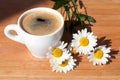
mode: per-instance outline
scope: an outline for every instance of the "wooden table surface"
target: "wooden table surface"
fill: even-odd
[[[100,40],[101,44],[107,44],[107,46],[111,47],[111,53],[110,53],[112,57],[107,65],[99,66],[93,66],[91,62],[90,64],[88,61],[87,56],[80,55],[82,58],[78,65],[75,67],[73,71],[69,71],[67,74],[61,73],[52,72],[52,70],[48,61],[48,59],[37,59],[32,56],[31,55],[27,48],[22,44],[13,41],[9,39],[5,36],[3,32],[5,27],[9,24],[16,24],[18,17],[25,11],[32,8],[37,7],[52,7],[54,3],[49,0],[0,0],[0,80],[120,80],[120,51],[119,53],[120,47],[120,0],[83,0],[86,7],[87,7],[87,11],[89,15],[93,16],[97,21],[97,23],[94,23],[92,27],[91,28],[94,33],[98,38]]]

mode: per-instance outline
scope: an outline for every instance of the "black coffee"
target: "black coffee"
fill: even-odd
[[[34,35],[46,35],[52,33],[58,29],[60,27],[61,23],[61,19],[55,14],[49,12],[43,11],[34,11],[36,12],[32,12],[24,16],[22,21],[21,24],[23,29],[27,32]]]

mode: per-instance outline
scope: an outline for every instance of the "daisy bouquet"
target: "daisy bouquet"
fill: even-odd
[[[77,59],[74,59],[74,55],[72,54],[81,54],[88,55],[89,62],[92,62],[94,66],[95,65],[101,65],[105,64],[109,61],[108,58],[110,58],[109,52],[110,54],[110,48],[106,47],[106,45],[99,45],[98,47],[97,42],[97,37],[92,33],[94,32],[88,32],[86,28],[81,30],[78,30],[78,32],[73,34],[73,38],[69,44],[64,42],[65,41],[60,41],[56,43],[52,46],[49,48],[49,52],[47,54],[48,59],[49,57],[49,61],[51,65],[53,71],[60,72],[68,73],[66,72],[72,70],[73,70],[76,65]]]

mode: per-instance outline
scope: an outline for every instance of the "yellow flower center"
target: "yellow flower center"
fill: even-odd
[[[89,44],[89,40],[85,37],[82,37],[79,41],[80,45],[83,46],[87,46]]]
[[[71,47],[73,48],[71,49],[72,53],[76,53],[76,51],[75,47]]]
[[[97,49],[96,51],[95,49],[94,56],[95,58],[99,59],[103,57],[103,51],[99,49]]]
[[[62,56],[62,50],[58,48],[56,48],[52,51],[52,55],[55,57],[60,58],[58,57]]]
[[[66,60],[61,63],[63,64],[59,64],[59,66],[64,67],[68,65],[68,60]]]

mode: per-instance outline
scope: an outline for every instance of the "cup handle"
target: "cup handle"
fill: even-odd
[[[15,24],[11,24],[7,26],[6,26],[4,30],[4,33],[8,38],[17,42],[19,42],[23,44],[25,43],[23,41],[19,34],[19,29],[17,25]],[[14,31],[18,34],[14,34],[9,31]]]

